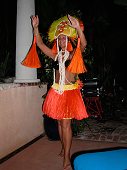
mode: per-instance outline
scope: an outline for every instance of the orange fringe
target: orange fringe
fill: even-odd
[[[78,42],[77,47],[72,59],[70,64],[69,65],[67,69],[69,72],[80,74],[81,73],[87,72],[87,70],[84,64],[84,61],[83,60],[81,51],[80,46],[80,38],[78,38]]]
[[[72,50],[73,52],[73,48],[72,45],[70,41],[68,41],[67,47],[67,51],[71,52]]]
[[[41,65],[36,49],[36,38],[34,35],[34,39],[31,47],[25,58],[21,63],[22,65],[33,68],[40,68],[41,66]]]
[[[57,44],[55,39],[54,42],[52,49],[52,52],[55,54],[57,54]]]

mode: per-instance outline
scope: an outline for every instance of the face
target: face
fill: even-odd
[[[66,36],[62,34],[61,33],[58,37],[58,41],[59,45],[62,49],[65,49],[66,45]]]

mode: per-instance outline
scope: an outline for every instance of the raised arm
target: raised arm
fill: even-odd
[[[84,52],[85,47],[86,49],[87,42],[85,36],[81,27],[80,26],[79,21],[75,18],[69,15],[68,14],[69,25],[77,30],[78,35],[80,39],[81,47],[81,51]]]
[[[37,45],[44,54],[53,59],[55,58],[55,55],[53,54],[51,49],[47,46],[46,45],[43,41],[41,36],[40,35],[38,25],[39,27],[39,20],[38,16],[32,16],[31,18],[32,24],[34,35],[35,36],[36,36]]]

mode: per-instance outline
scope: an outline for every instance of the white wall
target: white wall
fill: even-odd
[[[42,95],[44,95],[45,94],[47,90],[47,86],[43,84],[43,88],[39,88],[39,86],[26,86],[11,88],[4,90],[0,90],[0,158],[2,158],[34,139],[44,133],[43,121],[42,106],[43,100]]]

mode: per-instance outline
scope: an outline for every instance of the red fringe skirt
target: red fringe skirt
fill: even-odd
[[[61,94],[58,93],[57,89],[54,88],[54,85],[50,88],[42,106],[42,112],[48,116],[54,119],[60,120],[63,119],[71,119],[73,118],[79,120],[83,119],[88,117],[88,113],[87,113],[85,105],[81,95],[80,89],[73,84],[73,86],[71,85],[66,85],[64,86],[68,88],[65,88],[63,93]],[[54,84],[57,85],[58,87],[58,84]]]

